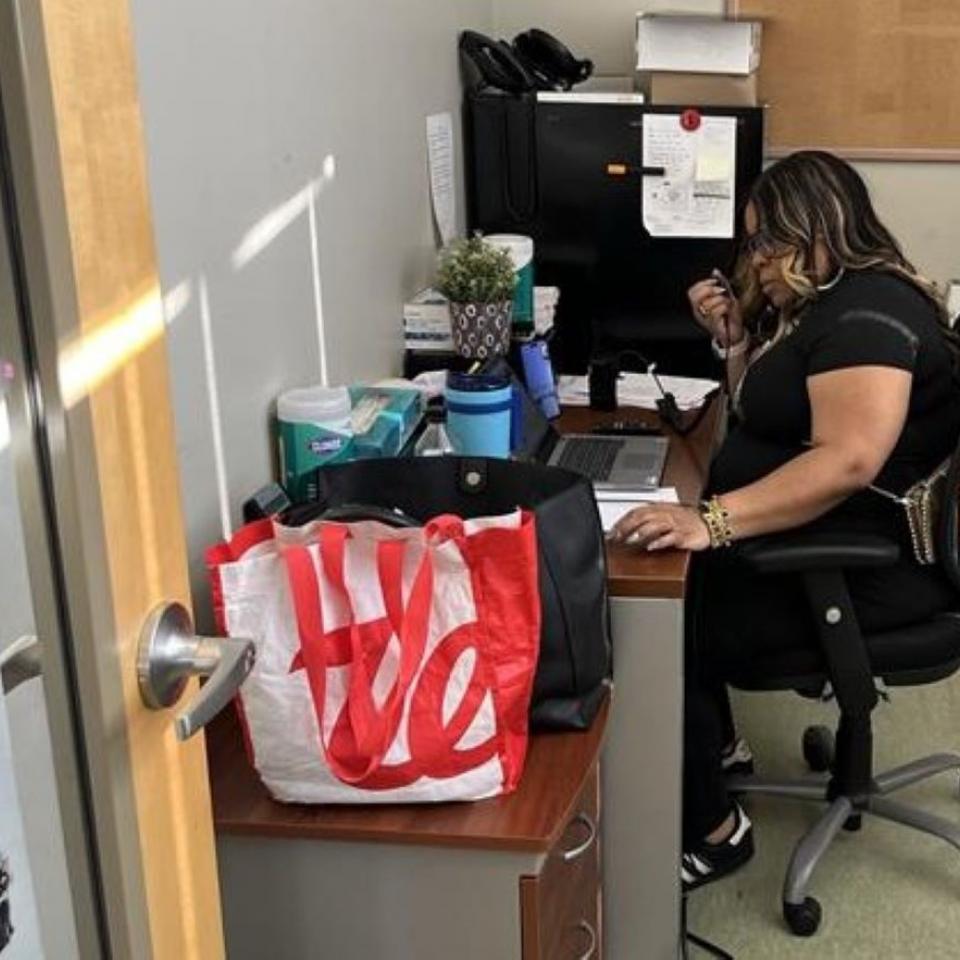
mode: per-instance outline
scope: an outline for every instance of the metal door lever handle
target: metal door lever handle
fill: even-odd
[[[25,635],[20,637],[0,653],[0,689],[4,694],[8,694],[21,684],[33,678],[41,675],[40,645],[36,635]]]
[[[181,603],[162,603],[151,612],[141,632],[138,656],[138,680],[142,700],[147,707],[158,710],[171,706],[180,698],[190,675],[208,678],[191,704],[174,719],[175,731],[179,740],[186,740],[211,720],[234,696],[252,669],[255,661],[255,645],[251,639],[195,637],[191,615]]]

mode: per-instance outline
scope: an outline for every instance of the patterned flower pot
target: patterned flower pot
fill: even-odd
[[[481,303],[473,302],[450,302],[452,336],[454,348],[461,356],[481,360],[506,353],[510,345],[511,324],[513,307],[512,300],[498,302]]]

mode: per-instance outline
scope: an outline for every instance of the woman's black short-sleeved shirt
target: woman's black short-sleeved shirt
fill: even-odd
[[[847,271],[831,289],[823,291],[799,318],[796,329],[758,357],[747,370],[740,390],[739,420],[726,439],[712,466],[710,489],[719,494],[754,482],[802,453],[811,439],[811,411],[807,385],[808,377],[833,370],[866,365],[889,366],[911,371],[913,376],[907,420],[898,443],[875,481],[876,485],[899,493],[929,473],[951,453],[960,434],[960,386],[935,308],[916,288],[896,275],[878,270]],[[850,527],[900,535],[900,520],[895,506],[873,492],[862,490],[822,519]]]

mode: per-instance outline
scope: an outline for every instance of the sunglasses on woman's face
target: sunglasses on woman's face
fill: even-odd
[[[772,259],[781,256],[789,249],[789,245],[781,243],[761,229],[744,237],[742,248],[747,257],[758,255],[766,259]]]

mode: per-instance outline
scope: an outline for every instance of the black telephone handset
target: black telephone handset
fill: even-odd
[[[476,91],[488,86],[512,94],[521,94],[537,89],[537,82],[517,57],[510,45],[474,31],[465,31],[460,35],[459,46],[467,87]]]
[[[593,73],[593,63],[588,59],[577,59],[561,41],[545,31],[534,28],[515,36],[513,43],[513,48],[522,63],[537,81],[541,89],[552,90],[569,90],[576,84],[585,80]]]

